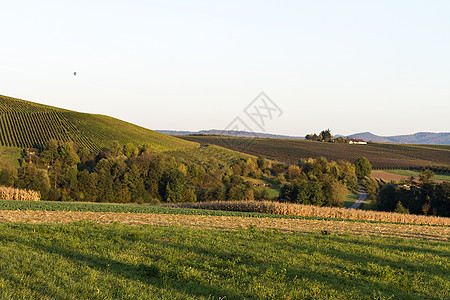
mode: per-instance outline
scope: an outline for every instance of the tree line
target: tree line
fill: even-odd
[[[341,136],[336,138],[332,136],[330,129],[326,129],[328,130],[323,130],[318,134],[314,133],[310,134],[307,134],[305,137],[306,140],[315,141],[325,142],[336,143],[349,143],[351,139],[348,137],[345,138]]]
[[[391,182],[383,185],[380,190],[376,202],[377,210],[388,211],[392,211],[400,213],[407,213],[450,217],[450,183],[446,181],[439,183],[432,180],[434,173],[430,170],[425,170],[419,175],[419,179],[417,182],[414,177],[410,177],[402,182],[398,183]]]
[[[264,157],[252,158],[236,158],[226,163],[208,159],[203,162],[193,162],[167,153],[155,152],[145,146],[135,147],[131,144],[123,145],[115,143],[110,147],[94,153],[71,142],[63,142],[52,140],[39,149],[24,149],[19,168],[14,168],[4,162],[0,162],[0,185],[37,191],[41,193],[41,199],[53,201],[86,201],[90,202],[143,203],[212,201],[270,199],[267,188],[256,185],[248,178],[257,178],[281,187],[281,196],[277,200],[320,205],[332,205],[341,206],[348,189],[357,190],[357,166],[347,162],[328,162],[324,157],[300,161],[298,165],[289,165],[268,160]]]
[[[184,159],[168,153],[156,152],[145,146],[135,147],[131,144],[123,145],[116,143],[110,147],[94,153],[71,142],[62,142],[51,140],[44,147],[34,150],[24,149],[19,168],[14,168],[5,162],[0,162],[0,186],[31,190],[39,192],[42,200],[59,201],[75,201],[125,203],[160,203],[267,199],[279,201],[322,206],[342,206],[349,191],[357,193],[360,185],[364,186],[370,198],[376,199],[376,206],[378,210],[449,216],[450,186],[449,182],[437,183],[431,180],[432,172],[428,170],[422,173],[419,182],[409,181],[401,183],[384,183],[370,178],[371,164],[366,158],[360,157],[353,163],[342,161],[329,161],[324,157],[301,159],[298,164],[292,165],[271,161],[263,157],[253,158],[236,158],[226,162],[208,158],[201,162]],[[270,197],[267,188],[254,183],[251,178],[270,182],[281,190],[279,197]]]

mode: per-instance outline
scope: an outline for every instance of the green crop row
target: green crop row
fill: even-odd
[[[47,141],[52,140],[67,141],[71,140],[83,147],[94,150],[99,148],[87,138],[83,136],[71,122],[64,117],[63,113],[55,111],[41,112],[21,112],[15,111],[3,113],[0,116],[1,131],[0,132],[0,141],[1,145],[23,148],[34,147],[38,147],[44,145]]]
[[[0,96],[0,146],[27,148],[40,147],[50,140],[67,141],[73,141],[79,146],[95,152],[111,145],[112,141],[116,141],[123,145],[130,143],[136,146],[146,145],[157,151],[170,151],[189,148],[197,148],[197,144],[162,134],[107,116],[79,113],[4,96]]]

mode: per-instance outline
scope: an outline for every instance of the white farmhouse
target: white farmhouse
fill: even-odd
[[[350,139],[349,144],[367,144],[367,142],[366,142],[361,139]]]

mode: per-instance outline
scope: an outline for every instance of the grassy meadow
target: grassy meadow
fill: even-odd
[[[19,160],[21,157],[22,149],[14,147],[6,147],[0,146],[0,161],[2,161],[6,162],[11,166],[15,168],[19,168]]]
[[[6,299],[233,299],[448,299],[450,295],[450,249],[448,241],[435,241],[399,238],[354,236],[350,234],[336,235],[324,231],[320,233],[286,233],[275,230],[263,230],[253,226],[233,231],[172,226],[130,226],[118,224],[105,225],[83,222],[68,224],[28,224],[0,222],[0,298]]]
[[[344,201],[343,207],[347,208],[351,206],[358,200],[359,196],[360,195],[356,194],[348,193]]]

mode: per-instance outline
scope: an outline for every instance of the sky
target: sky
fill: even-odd
[[[450,132],[450,1],[296,1],[230,0],[224,1],[164,0],[158,1],[146,0],[8,1],[0,0],[0,94],[82,112],[108,115],[152,129],[193,130],[229,128],[234,119],[239,118],[253,131],[302,136],[329,128],[333,134],[349,134],[368,131],[381,135],[409,134],[422,131]],[[244,111],[262,91],[279,110],[260,127]]]

